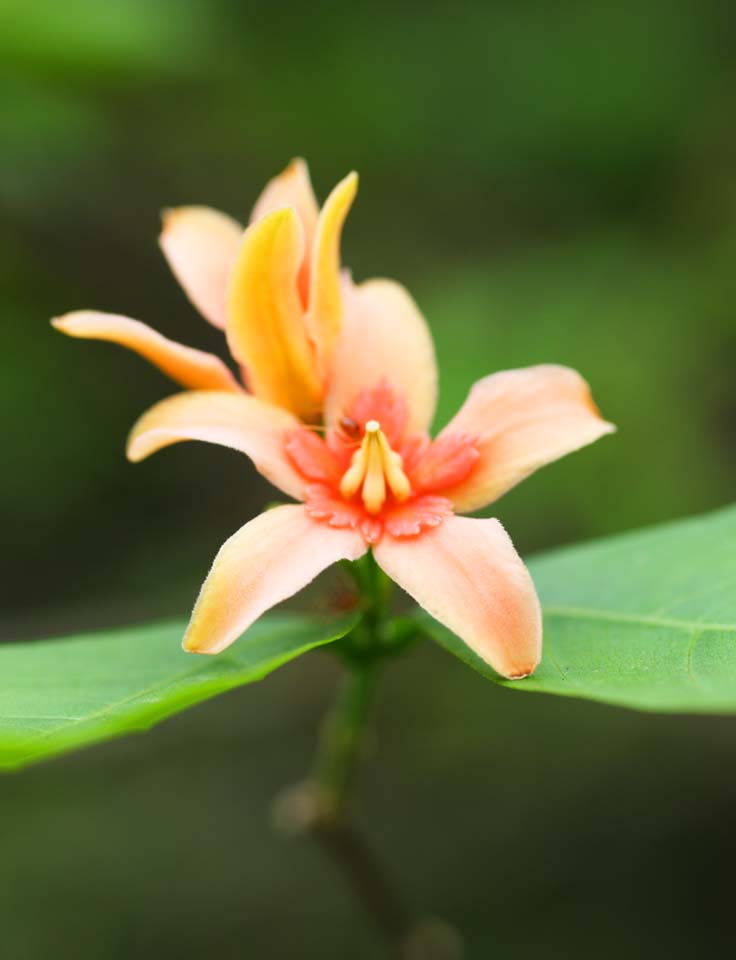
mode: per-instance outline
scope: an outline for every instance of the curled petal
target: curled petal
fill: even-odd
[[[251,216],[251,223],[259,220],[266,215],[280,208],[290,206],[294,208],[302,224],[304,236],[304,253],[297,277],[297,282],[303,307],[306,309],[309,297],[309,282],[312,259],[311,255],[313,242],[317,229],[319,210],[310,179],[306,162],[300,158],[295,158],[282,173],[274,178],[267,184],[256,203]]]
[[[460,637],[472,650],[501,675],[508,678],[520,678],[532,673],[541,658],[542,626],[540,607],[531,577],[498,520],[446,517],[439,526],[413,538],[398,540],[386,535],[373,549],[375,558],[384,571],[436,619]]]
[[[76,311],[52,320],[52,326],[72,337],[101,340],[116,343],[134,351],[146,359],[177,383],[192,390],[208,390],[241,392],[242,388],[226,365],[215,355],[186,346],[166,338],[142,322],[122,316],[93,311]]]
[[[351,529],[335,529],[312,520],[301,505],[285,505],[267,511],[245,525],[224,544],[217,556],[200,592],[183,643],[185,650],[201,653],[218,653],[231,644],[265,611],[299,591],[325,569],[341,559],[356,560],[366,552],[366,545],[361,534]]]
[[[427,431],[434,415],[437,389],[437,374],[433,343],[426,323],[414,302],[404,288],[390,280],[376,279],[357,286],[347,279],[343,285],[345,308],[341,333],[335,348],[326,405],[327,421],[333,424],[350,409],[361,391],[371,389],[383,382],[405,398],[408,405],[408,430],[413,433]]]
[[[303,476],[312,481],[328,482],[337,485],[341,474],[341,462],[337,455],[327,444],[325,440],[312,431],[306,428],[301,428],[289,431],[285,434],[285,448],[288,455]]]
[[[424,530],[438,526],[448,517],[452,516],[453,512],[451,502],[443,497],[428,495],[424,495],[413,499],[404,504],[395,504],[387,508],[383,516],[385,530],[394,537],[416,537]]]
[[[365,513],[360,503],[352,500],[347,500],[337,494],[334,489],[328,485],[320,483],[312,483],[306,489],[306,508],[309,515],[315,519],[327,521],[331,526],[342,528],[347,527],[358,529]]]
[[[227,339],[234,357],[247,368],[249,385],[255,394],[289,410],[306,420],[315,419],[321,407],[322,385],[317,373],[313,351],[306,332],[296,279],[303,252],[303,230],[294,209],[285,208],[266,215],[247,229],[231,273],[228,294]]]
[[[346,412],[351,420],[364,430],[367,422],[371,420],[377,421],[392,447],[399,447],[405,434],[408,417],[408,406],[404,395],[396,392],[384,379],[371,388],[361,391],[350,408]]]
[[[477,438],[476,445],[480,455],[476,465],[463,481],[441,492],[452,500],[457,511],[472,511],[492,502],[535,470],[614,431],[615,427],[602,419],[592,399],[588,385],[576,371],[559,365],[541,365],[533,367],[502,372],[487,377],[475,383],[461,409],[440,434],[439,440],[454,434],[470,434]]]
[[[423,439],[420,434],[418,439],[411,438],[406,445],[410,456],[413,460],[411,474],[412,485],[414,489],[426,491],[443,490],[456,485],[466,478],[474,468],[480,456],[475,437],[463,434],[447,433],[422,449],[420,445]],[[412,441],[419,448],[416,453],[412,446]]]
[[[400,452],[405,470],[409,475],[413,475],[418,465],[426,454],[432,444],[432,442],[427,434],[413,434],[406,437],[400,447]]]
[[[353,171],[335,187],[327,199],[320,213],[315,237],[309,289],[309,305],[306,317],[307,328],[316,347],[323,377],[328,373],[334,345],[341,330],[343,315],[340,245],[342,228],[357,191],[358,175]]]
[[[181,441],[196,440],[218,444],[243,452],[252,460],[258,471],[283,492],[297,499],[302,499],[305,483],[286,455],[284,444],[284,432],[298,428],[298,421],[285,411],[245,394],[240,395],[208,391],[183,393],[168,398],[153,406],[135,424],[129,438],[127,454],[130,460],[137,462],[165,447]]]
[[[373,544],[379,540],[383,531],[382,519],[368,515],[359,501],[346,500],[327,485],[315,482],[307,487],[305,507],[307,512],[314,520],[325,521],[329,526],[339,528],[349,528],[360,531],[366,542]]]
[[[244,228],[229,216],[212,209],[200,206],[187,206],[163,211],[163,228],[159,238],[159,244],[174,274],[191,302],[208,321],[223,330],[226,323],[226,293],[228,276],[239,247]]]

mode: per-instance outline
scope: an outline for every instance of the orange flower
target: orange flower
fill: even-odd
[[[136,349],[190,389],[157,404],[134,425],[127,452],[133,462],[177,441],[197,439],[241,449],[277,488],[300,503],[273,508],[246,524],[223,545],[202,588],[184,640],[186,650],[216,654],[234,641],[267,609],[297,592],[328,566],[341,559],[356,560],[371,549],[380,568],[504,677],[517,678],[531,674],[541,657],[541,612],[531,577],[499,521],[456,516],[490,504],[539,467],[589,443],[615,429],[600,417],[584,380],[572,369],[550,364],[495,374],[475,383],[459,412],[433,441],[428,432],[435,410],[437,375],[432,340],[423,317],[406,291],[391,280],[374,280],[358,285],[339,273],[339,232],[356,187],[354,175],[339,183],[318,216],[303,163],[297,161],[268,186],[256,207],[254,222],[238,241],[238,227],[211,211],[190,208],[167,218],[161,244],[191,299],[214,324],[224,325],[233,355],[245,367],[252,394],[244,391],[217,358],[169,342],[134,321],[97,314],[72,314],[54,323],[67,333],[115,340]],[[325,436],[308,426],[322,414]]]
[[[339,248],[342,227],[357,190],[357,174],[351,173],[335,187],[320,212],[315,199],[304,160],[294,160],[286,170],[267,185],[256,205],[247,231],[226,215],[205,207],[186,207],[164,212],[160,246],[190,300],[208,321],[225,331],[231,354],[238,363],[251,394],[282,407],[311,422],[320,418],[333,349],[341,327],[342,301]],[[74,337],[111,340],[136,351],[186,388],[240,392],[242,387],[219,358],[166,339],[142,323],[121,316],[91,311],[77,311],[53,320],[54,327]]]

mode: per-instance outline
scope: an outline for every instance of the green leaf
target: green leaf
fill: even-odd
[[[0,653],[0,769],[16,768],[81,746],[148,729],[157,722],[224,691],[260,679],[302,653],[342,637],[354,626],[355,617],[326,622],[284,613],[263,616],[236,644],[219,656],[200,656],[185,652],[180,648],[185,622],[170,622],[133,627],[69,638],[1,645]]]
[[[486,677],[517,690],[585,698],[644,710],[668,712],[736,712],[736,508],[731,507],[711,514],[547,553],[529,563],[544,609],[544,652],[542,662],[532,677],[516,682],[502,680],[449,631],[422,615],[423,628],[443,646]]]

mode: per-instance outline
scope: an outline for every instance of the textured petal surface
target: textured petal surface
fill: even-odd
[[[251,217],[251,223],[278,209],[289,206],[294,208],[302,224],[304,236],[304,253],[297,280],[302,303],[305,308],[308,302],[312,247],[317,228],[319,210],[310,179],[307,164],[302,158],[295,158],[286,169],[267,184],[254,207]]]
[[[506,532],[497,520],[448,517],[435,529],[427,530],[415,538],[398,540],[386,535],[373,549],[376,560],[385,572],[436,619],[456,634],[479,656],[501,675],[510,678],[526,676],[534,670],[541,657],[542,627],[540,607],[532,580]]]
[[[343,412],[364,431],[368,421],[377,420],[392,447],[398,447],[404,438],[409,417],[409,410],[404,394],[396,391],[383,379],[375,386],[360,392],[350,407]]]
[[[227,337],[233,356],[248,370],[248,383],[255,394],[310,420],[318,416],[321,406],[322,384],[317,374],[314,353],[306,333],[303,311],[296,285],[296,279],[303,252],[303,232],[299,219],[291,207],[268,214],[250,226],[245,234],[231,274],[228,295]]]
[[[360,391],[373,388],[383,381],[406,398],[409,411],[408,431],[421,433],[429,428],[435,411],[437,390],[437,372],[433,342],[427,325],[417,306],[404,288],[391,280],[375,279],[357,286],[348,281],[343,284],[345,307],[341,334],[336,345],[326,406],[328,422],[334,423],[350,409]]]
[[[163,227],[159,240],[161,248],[174,274],[192,303],[207,320],[223,330],[226,322],[225,302],[228,276],[239,247],[244,228],[229,216],[207,207],[189,206],[164,211]]]
[[[282,491],[297,499],[302,499],[305,483],[288,458],[284,446],[285,432],[298,426],[297,420],[285,411],[245,394],[238,395],[211,391],[182,393],[161,401],[145,413],[134,426],[128,441],[128,456],[134,463],[167,446],[186,440],[199,440],[229,447],[245,453],[264,476]]]
[[[470,474],[477,464],[480,454],[476,446],[476,438],[467,434],[447,433],[431,443],[427,443],[422,435],[416,435],[408,439],[404,447],[407,454],[404,466],[410,477],[413,489],[425,491],[442,490],[459,484]]]
[[[184,641],[185,649],[201,653],[217,653],[231,644],[265,611],[299,591],[325,569],[340,560],[356,560],[366,552],[366,545],[360,533],[350,529],[336,529],[312,520],[301,505],[286,505],[267,511],[245,525],[223,545],[200,592]]]
[[[123,316],[93,311],[76,311],[51,321],[55,328],[73,337],[109,341],[131,349],[146,359],[177,383],[192,390],[243,391],[226,365],[215,355],[192,348],[168,339],[141,322]]]
[[[358,185],[358,175],[353,171],[335,187],[327,199],[320,213],[315,237],[309,289],[309,306],[306,319],[308,330],[316,347],[323,377],[329,368],[332,353],[342,325],[343,309],[340,244],[343,225],[356,194]]]
[[[425,529],[439,526],[445,519],[453,515],[452,505],[450,501],[442,497],[428,495],[412,498],[408,503],[390,505],[382,514],[382,518],[386,531],[394,537],[416,537]]]
[[[287,432],[285,438],[285,448],[288,456],[303,476],[311,481],[327,482],[336,486],[339,482],[341,475],[341,462],[337,455],[328,445],[323,438],[312,431],[305,428]]]
[[[471,511],[491,503],[535,470],[614,431],[615,427],[602,419],[592,399],[589,386],[575,370],[558,365],[542,365],[493,374],[477,382],[459,412],[441,432],[439,439],[454,434],[474,435],[480,456],[477,463],[466,479],[456,486],[442,491],[454,504],[457,511]]]

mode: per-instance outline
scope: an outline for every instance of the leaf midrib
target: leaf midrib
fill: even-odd
[[[72,727],[107,718],[115,713],[120,707],[137,702],[152,694],[160,692],[186,678],[202,672],[202,667],[198,664],[164,680],[158,680],[148,686],[121,699],[105,705],[89,714],[78,717],[65,717],[51,718],[32,716],[14,718],[31,722],[35,720],[56,719],[67,721],[62,725],[49,730],[34,733],[30,736],[23,738],[24,744],[33,745],[57,735],[60,730],[67,731]],[[261,674],[265,674],[313,647],[306,645],[288,656],[280,655],[274,657],[264,663],[252,668],[241,667],[232,674],[206,678],[203,686],[211,685],[217,688],[221,688],[223,692],[241,684],[244,677],[255,680]]]
[[[663,618],[652,615],[629,614],[616,611],[581,608],[562,606],[543,606],[544,617],[564,617],[572,619],[589,620],[598,620],[615,623],[627,623],[648,626],[677,628],[692,631],[715,631],[731,633],[736,633],[736,624],[718,623],[685,620],[673,618]]]

